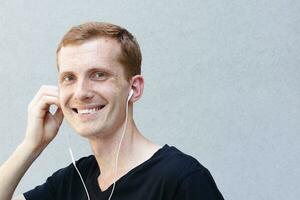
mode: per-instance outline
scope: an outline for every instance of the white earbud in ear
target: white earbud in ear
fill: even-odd
[[[131,89],[129,94],[128,97],[127,101],[129,101],[132,96],[134,93],[132,89]]]

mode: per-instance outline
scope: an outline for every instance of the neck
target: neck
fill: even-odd
[[[129,106],[128,111],[128,119],[127,124],[122,142],[120,143],[124,129],[125,124],[125,120],[115,131],[108,133],[104,134],[99,134],[99,137],[89,138],[92,149],[100,170],[100,174],[98,178],[98,182],[101,189],[107,188],[113,181],[118,179],[127,173],[132,169],[149,159],[161,146],[157,145],[153,143],[147,139],[140,133],[135,124],[133,118],[133,111],[131,106]],[[120,145],[117,167],[118,170],[116,171],[116,160],[118,152],[119,146]],[[115,178],[115,171],[118,175]]]
[[[142,148],[149,147],[152,143],[142,136],[142,135],[137,128],[130,114],[128,118],[127,126],[125,130],[125,134],[120,147],[118,163],[118,171],[125,171],[135,165],[137,160],[142,160],[142,157],[145,152],[142,152]],[[117,131],[107,137],[95,138],[89,140],[96,159],[101,172],[101,176],[111,176],[114,172],[116,164],[116,158],[124,127],[124,123]]]

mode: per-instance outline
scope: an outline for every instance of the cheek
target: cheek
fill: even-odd
[[[107,83],[99,84],[95,85],[94,90],[94,91],[98,91],[99,93],[103,94],[104,97],[111,99],[115,99],[115,95],[116,97],[119,92],[120,92],[120,88],[118,88],[114,82],[105,82]]]
[[[60,104],[62,107],[63,108],[66,104],[68,96],[68,95],[67,91],[60,89],[59,96],[59,100]]]

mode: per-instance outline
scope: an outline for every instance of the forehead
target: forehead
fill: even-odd
[[[84,71],[97,67],[105,68],[114,72],[118,72],[124,70],[121,63],[119,61],[120,56],[121,52],[121,48],[119,44],[115,40],[108,38],[98,38],[96,39],[89,40],[81,44],[68,45],[64,47],[62,47],[58,55],[59,74],[66,71]]]

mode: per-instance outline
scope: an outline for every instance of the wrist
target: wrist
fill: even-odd
[[[34,159],[39,156],[39,155],[43,150],[45,148],[39,147],[38,147],[29,142],[25,140],[17,147],[22,150],[22,152],[29,156],[34,158]]]

